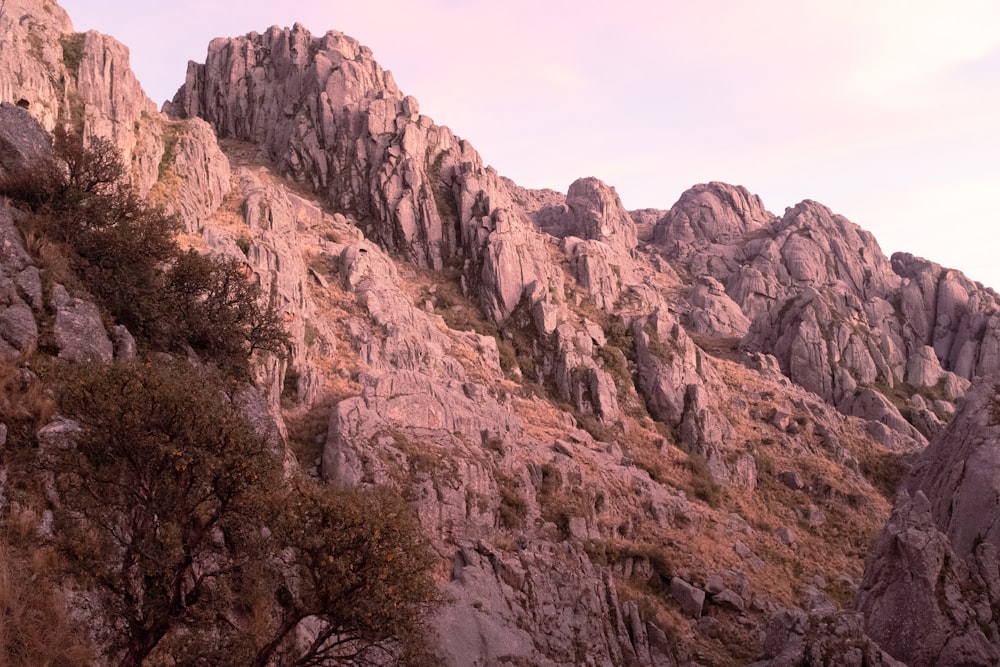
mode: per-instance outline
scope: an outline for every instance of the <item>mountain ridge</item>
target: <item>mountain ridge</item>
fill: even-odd
[[[972,380],[1000,372],[1000,317],[995,293],[935,264],[899,253],[886,259],[871,234],[809,199],[775,217],[745,188],[715,182],[693,186],[667,211],[626,212],[613,188],[594,178],[578,179],[563,193],[525,190],[488,168],[470,144],[423,116],[358,42],[335,31],[317,38],[300,26],[211,41],[205,65],[192,63],[178,95],[157,114],[127,71],[127,49],[94,32],[78,37],[52,3],[13,0],[7,10],[30,18],[6,29],[0,78],[5,100],[25,102],[47,129],[75,122],[85,137],[110,137],[126,157],[137,190],[180,216],[186,245],[241,261],[283,316],[290,340],[289,354],[256,356],[257,417],[274,422],[287,465],[344,486],[383,484],[403,489],[436,548],[450,601],[435,619],[439,655],[445,664],[749,664],[799,664],[807,650],[852,664],[894,664],[875,642],[902,660],[914,657],[892,641],[873,583],[893,558],[877,548],[862,582],[868,542],[889,518],[896,473],[958,466],[916,457],[931,440],[939,451],[972,416],[958,407]],[[19,296],[9,299],[0,321],[36,322],[35,311]],[[34,346],[7,328],[0,333],[19,355]],[[30,83],[59,70],[64,89]],[[0,164],[10,171],[18,153],[7,140]],[[997,562],[992,552],[979,555],[983,572]],[[879,544],[900,533],[893,518]],[[981,380],[975,396],[988,395],[990,380]],[[925,490],[939,502],[951,492]]]

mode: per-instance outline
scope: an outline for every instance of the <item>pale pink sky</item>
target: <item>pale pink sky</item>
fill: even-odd
[[[972,278],[1000,289],[998,194],[1000,190],[1000,4],[994,0],[840,0],[668,0],[597,2],[590,0],[350,0],[173,0],[169,3],[132,0],[59,0],[79,30],[97,29],[117,37],[131,48],[133,68],[151,97],[160,103],[182,83],[187,59],[203,61],[209,39],[300,22],[316,34],[338,29],[367,44],[405,92],[419,98],[421,111],[473,143],[487,162],[522,185],[564,190],[579,176],[596,176],[616,187],[627,208],[669,208],[686,187],[713,179],[742,185],[760,195],[775,214],[805,198],[816,199],[875,233],[886,254],[902,249],[962,270]]]

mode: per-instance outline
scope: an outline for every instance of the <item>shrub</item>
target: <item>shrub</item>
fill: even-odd
[[[598,354],[603,362],[604,370],[612,375],[619,389],[626,389],[632,385],[632,377],[628,365],[627,358],[622,350],[609,344],[602,347],[598,350]]]
[[[35,550],[29,555],[13,548],[0,539],[0,665],[71,665],[94,664],[94,656],[78,620],[72,618],[65,598],[61,593],[50,569],[48,559],[41,556],[45,550]]]
[[[651,322],[647,321],[644,326],[644,331],[647,335],[648,339],[648,348],[652,354],[667,364],[672,364],[675,354],[674,345],[660,340],[659,335],[655,327]]]
[[[862,474],[882,496],[890,502],[894,502],[897,489],[902,479],[908,470],[908,466],[904,463],[904,456],[898,453],[877,451],[874,447],[868,447],[862,450],[859,462],[859,469]]]
[[[274,308],[261,306],[262,293],[258,285],[249,281],[243,272],[244,264],[233,259],[216,259],[190,251],[179,255],[166,275],[165,302],[161,309],[165,330],[166,344],[182,335],[184,340],[196,350],[219,362],[225,369],[237,372],[245,371],[246,361],[257,350],[279,353],[286,351],[287,343],[280,316]]]
[[[502,475],[497,478],[500,494],[500,500],[498,508],[498,513],[501,525],[510,529],[519,529],[523,527],[528,513],[528,505],[526,500],[518,487],[515,479],[506,475]]]
[[[245,274],[243,264],[232,259],[218,259],[180,251],[174,236],[181,227],[175,218],[137,198],[125,178],[125,168],[117,149],[107,139],[95,138],[85,147],[80,137],[57,131],[53,159],[30,172],[15,173],[0,181],[0,190],[37,214],[31,218],[32,234],[42,234],[50,243],[38,247],[60,247],[67,256],[66,264],[78,275],[84,287],[120,322],[153,349],[177,350],[190,346],[233,374],[246,376],[249,359],[256,350],[282,353],[288,348],[280,317],[274,308],[262,304],[262,291]]]
[[[17,446],[24,446],[29,444],[40,427],[50,422],[57,409],[56,401],[39,378],[27,368],[21,367],[10,361],[4,360],[0,362],[0,421],[8,427],[8,443]]]
[[[71,33],[60,38],[60,42],[63,50],[63,62],[66,68],[72,76],[76,76],[83,58],[83,52],[85,37],[85,33]]]
[[[695,497],[703,501],[711,507],[716,508],[720,506],[722,498],[722,488],[714,480],[705,457],[696,453],[689,453],[686,464],[691,474],[691,481]]]

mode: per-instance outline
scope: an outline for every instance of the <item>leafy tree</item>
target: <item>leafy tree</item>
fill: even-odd
[[[81,578],[94,584],[102,596],[109,619],[115,620],[122,667],[140,664],[166,634],[211,599],[215,586],[249,559],[258,557],[266,492],[279,482],[280,467],[264,440],[237,414],[216,380],[186,364],[178,362],[154,365],[89,365],[71,371],[61,394],[61,408],[84,428],[75,448],[58,451],[57,470],[65,508],[61,515],[61,546]]]
[[[121,667],[140,665],[155,653],[169,656],[179,664],[281,666],[414,663],[425,654],[423,618],[437,599],[432,569],[434,560],[413,513],[398,493],[385,489],[340,489],[307,480],[284,484],[279,459],[234,408],[219,378],[183,363],[88,365],[69,370],[59,396],[61,410],[83,427],[75,447],[55,450],[53,464],[63,503],[57,530],[60,548],[83,583],[92,585],[100,596]],[[312,631],[312,638],[303,645],[298,629]]]
[[[297,667],[336,665],[414,663],[426,658],[424,620],[438,599],[432,572],[434,557],[420,531],[415,515],[398,493],[385,488],[332,489],[303,479],[287,495],[282,505],[284,516],[275,526],[275,537],[290,550],[294,586],[279,578],[276,597],[280,608],[277,624],[268,630],[273,639],[260,648],[252,665],[266,667],[275,655],[283,656],[279,664]],[[290,634],[309,618],[314,631],[307,646],[287,646]]]
[[[58,127],[54,134],[52,156],[38,160],[29,168],[4,175],[0,182],[0,191],[33,211],[72,211],[84,203],[107,205],[129,193],[125,164],[111,140],[101,137],[92,138],[85,146],[83,138]]]
[[[214,359],[235,362],[247,359],[258,350],[280,353],[286,351],[287,343],[280,316],[272,306],[261,307],[262,294],[260,287],[248,279],[244,272],[244,264],[234,259],[215,259],[189,251],[179,255],[167,273],[165,289],[168,305],[163,310],[172,330],[184,330],[187,342],[196,350],[204,352]]]

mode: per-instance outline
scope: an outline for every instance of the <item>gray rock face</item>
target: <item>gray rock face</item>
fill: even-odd
[[[596,178],[582,178],[571,184],[567,193],[566,203],[576,222],[573,235],[586,239],[603,241],[625,250],[633,249],[637,243],[637,235],[634,222],[629,214],[625,211],[615,190]]]
[[[292,340],[292,363],[303,372],[309,367],[309,347],[305,342],[307,321],[314,327],[316,353],[328,355],[334,352],[335,337],[328,327],[318,321],[313,295],[307,287],[311,281],[303,250],[323,229],[330,233],[334,229],[346,239],[361,236],[342,220],[338,221],[323,213],[319,205],[290,193],[261,168],[243,167],[235,170],[239,196],[242,226],[234,230],[218,226],[211,220],[203,224],[203,235],[212,252],[229,255],[247,262],[260,285],[269,287],[269,296],[286,321],[286,328]]]
[[[203,120],[195,118],[184,121],[162,122],[162,132],[170,136],[169,146],[163,149],[168,152],[159,159],[167,166],[168,173],[158,181],[153,196],[155,201],[161,202],[166,212],[176,214],[182,222],[186,232],[192,234],[200,232],[205,219],[219,208],[231,188],[231,171],[229,161],[218,147],[213,130]]]
[[[730,298],[722,284],[710,275],[698,278],[691,288],[687,297],[690,307],[687,317],[691,328],[698,333],[741,338],[748,333],[751,323],[737,303]]]
[[[634,277],[630,275],[632,271],[632,264],[628,257],[615,247],[599,241],[583,241],[573,237],[567,237],[560,243],[560,248],[570,260],[575,270],[575,277],[580,286],[586,289],[599,309],[610,311],[615,310],[620,298],[627,290],[629,283],[634,282]]]
[[[995,378],[985,378],[974,386],[951,424],[935,438],[914,464],[890,519],[871,553],[855,606],[864,614],[867,632],[890,654],[909,665],[956,664],[993,664],[1000,660],[1000,628],[994,615],[988,611],[1000,602],[1000,527],[997,506],[1000,489],[1000,429],[996,416],[997,394]]]
[[[55,343],[59,350],[58,358],[73,362],[83,362],[92,361],[111,362],[115,349],[104,328],[98,308],[92,303],[69,295],[63,286],[56,284],[52,292],[52,306],[56,312],[53,328]]]
[[[370,328],[361,322],[354,322],[352,328],[352,345],[371,368],[381,371],[412,370],[463,382],[467,377],[462,366],[453,355],[454,348],[466,348],[469,355],[478,356],[491,371],[500,373],[497,340],[468,332],[460,343],[444,333],[442,319],[416,308],[403,290],[395,266],[387,255],[371,243],[362,242],[346,245],[339,257],[340,277],[347,289],[356,294],[376,328]]]
[[[744,350],[768,352],[778,358],[783,373],[798,384],[822,397],[845,413],[882,424],[895,433],[898,447],[911,450],[924,446],[924,437],[902,417],[897,408],[873,386],[892,386],[903,382],[905,361],[904,348],[897,331],[890,328],[895,319],[889,319],[892,309],[883,299],[875,298],[865,303],[841,287],[832,287],[821,291],[808,287],[754,320],[741,345]]]
[[[685,615],[694,618],[700,618],[705,600],[705,591],[701,590],[676,576],[670,583],[670,591],[671,595],[681,608]]]
[[[143,91],[130,67],[128,49],[117,40],[97,32],[75,33],[66,12],[54,2],[38,0],[9,0],[5,5],[0,37],[0,99],[21,105],[49,132],[60,124],[80,127],[85,142],[98,136],[110,139],[120,152],[129,170],[132,184],[141,195],[147,195],[157,181],[164,152],[163,127],[155,106]]]
[[[929,346],[923,346],[914,353],[908,360],[906,370],[906,383],[916,387],[934,387],[943,377],[945,372],[942,368],[933,348]]]
[[[807,199],[788,211],[776,227],[782,242],[780,254],[791,280],[817,285],[839,282],[845,284],[851,293],[863,300],[884,296],[899,285],[899,279],[892,271],[889,261],[882,253],[873,236],[845,218],[831,212],[827,207]]]
[[[379,245],[418,264],[435,268],[468,260],[481,269],[484,305],[497,322],[504,318],[536,283],[545,288],[547,258],[534,237],[531,223],[514,203],[503,179],[486,167],[471,146],[420,114],[416,100],[402,95],[392,78],[372,58],[370,49],[335,31],[316,39],[298,24],[290,30],[273,29],[236,39],[212,41],[205,65],[191,63],[185,84],[166,108],[174,117],[204,117],[221,136],[254,141],[285,172],[323,192],[334,206],[371,223],[365,232]]]
[[[193,246],[240,259],[284,316],[292,342],[289,358],[259,360],[256,392],[244,405],[265,426],[280,408],[285,378],[295,379],[296,407],[332,404],[319,468],[325,478],[348,484],[386,483],[403,489],[450,571],[438,645],[446,663],[694,665],[681,647],[732,632],[755,642],[774,603],[755,579],[777,576],[769,555],[813,553],[822,539],[841,539],[846,499],[876,513],[885,507],[859,472],[861,453],[916,450],[926,435],[942,432],[968,378],[1000,362],[995,298],[957,274],[903,256],[890,265],[870,236],[816,202],[803,202],[777,219],[746,189],[713,182],[690,189],[670,211],[624,211],[614,189],[593,178],[577,180],[566,194],[521,189],[489,169],[469,144],[425,117],[359,43],[336,32],[315,38],[300,26],[211,43],[205,65],[192,65],[166,120],[152,111],[130,73],[122,45],[95,33],[78,36],[81,62],[67,73],[58,37],[72,30],[57,11],[44,18],[38,0],[7,0],[27,17],[15,26],[0,19],[0,91],[22,96],[50,128],[72,94],[83,102],[84,134],[110,136],[127,155],[137,187],[181,216]],[[981,640],[996,643],[989,592],[956,599],[994,581],[993,523],[956,516],[995,516],[992,464],[971,454],[974,465],[946,478],[963,490],[905,524],[929,563],[882,569],[868,592],[909,604],[892,572],[909,572],[910,581],[940,581],[944,612],[927,622],[945,626],[944,644],[955,662],[993,659]],[[52,304],[44,303],[41,278],[13,225],[0,224],[0,336],[10,357],[35,347],[39,334],[33,313],[52,305],[57,342],[66,358],[128,358],[136,352],[127,332],[115,329],[113,346],[91,305],[54,290]],[[895,664],[862,631],[859,613],[836,614],[822,577],[802,589],[809,611],[786,613],[766,642],[767,664]],[[494,324],[521,323],[537,358],[538,386],[501,372],[496,338],[450,329],[432,310],[434,282],[445,278],[426,269],[448,269]],[[774,496],[794,498],[776,521],[801,521],[795,532],[739,516],[793,468],[804,473]],[[698,489],[681,449],[705,457],[713,482],[728,485],[719,509],[686,499]],[[700,616],[707,595],[684,580],[705,581],[701,566],[742,568],[708,580],[710,614],[694,624],[677,615]],[[290,191],[260,160],[323,195],[323,205]],[[34,42],[43,56],[35,67],[6,48]],[[602,442],[576,427],[573,416],[603,421]],[[647,610],[668,598],[670,627]],[[677,565],[668,576],[654,566],[663,559]],[[704,559],[698,549],[707,540],[718,550]],[[267,432],[278,449],[282,431]],[[232,165],[214,140],[220,134]],[[879,601],[873,619],[891,608]]]
[[[34,351],[38,343],[39,329],[32,306],[41,308],[41,284],[38,269],[31,264],[31,259],[24,245],[21,235],[14,222],[11,209],[5,204],[0,204],[0,355],[8,359],[15,359]],[[31,305],[25,302],[22,295],[30,301]],[[0,137],[5,132],[0,128]]]
[[[704,456],[716,482],[724,484],[740,480],[742,485],[752,488],[757,483],[751,460],[726,456],[736,438],[734,429],[719,401],[719,381],[706,354],[694,344],[677,321],[659,309],[648,317],[637,320],[633,325],[639,380],[638,387],[645,397],[650,413],[657,419],[676,428],[681,441],[688,450]]]
[[[600,575],[586,557],[563,544],[554,548],[527,548],[516,558],[503,555],[482,542],[461,547],[456,554],[448,590],[454,595],[476,600],[477,604],[469,609],[455,609],[442,618],[439,625],[445,638],[442,648],[446,663],[454,665],[524,663],[543,665],[634,664],[644,667],[673,667],[680,664],[664,632],[653,623],[641,620],[634,602],[620,602],[614,579],[610,574]],[[572,615],[560,614],[558,609],[571,608],[585,612]],[[526,627],[541,631],[528,634]],[[541,609],[541,614],[530,612],[532,608]]]
[[[846,612],[835,614],[808,614],[800,608],[781,611],[773,615],[766,634],[763,659],[754,662],[748,667],[795,667],[805,664],[826,664],[847,667],[907,667],[880,648],[878,644],[864,633],[861,614]]]
[[[46,5],[35,0],[9,0],[5,5],[0,32],[0,99],[28,105],[31,114],[48,130],[54,129],[65,101],[59,88],[60,69],[57,63],[61,62],[63,54],[60,38],[63,34],[72,32],[72,24],[66,12],[55,3]]]
[[[716,337],[743,336],[742,350],[775,355],[787,377],[846,412],[872,421],[880,439],[897,447],[911,448],[923,446],[921,431],[931,434],[935,427],[930,414],[914,413],[921,429],[913,429],[888,400],[876,399],[870,392],[892,390],[905,382],[929,397],[943,379],[960,395],[963,390],[956,381],[992,364],[992,327],[988,312],[989,296],[965,281],[949,279],[943,306],[938,298],[938,279],[926,275],[934,269],[899,257],[891,264],[868,233],[818,203],[806,200],[776,219],[745,189],[714,183],[689,189],[657,225],[653,241],[697,278],[687,294],[684,322],[699,334]],[[932,344],[935,330],[940,331],[932,359],[923,348]],[[981,314],[978,318],[964,315],[970,309]],[[956,369],[955,378],[945,374]]]
[[[698,242],[719,243],[732,243],[742,241],[745,234],[769,225],[775,217],[766,211],[760,198],[748,192],[744,187],[715,182],[695,186],[683,193],[678,201],[657,224],[653,233],[653,242],[679,250],[690,247]]]
[[[521,426],[507,411],[469,384],[456,381],[432,381],[429,377],[410,371],[395,371],[372,379],[361,396],[340,402],[331,418],[328,441],[323,456],[323,474],[341,483],[356,484],[365,477],[374,475],[377,480],[391,481],[388,469],[365,469],[364,460],[373,461],[368,445],[381,434],[409,434],[422,441],[437,441],[450,445],[460,441],[477,448],[491,438],[507,439],[517,437]],[[381,446],[402,448],[404,454],[410,454],[397,438],[389,437]]]
[[[919,346],[931,346],[944,369],[969,380],[978,375],[992,374],[1000,370],[1000,299],[995,292],[971,281],[959,272],[945,269],[934,263],[903,253],[895,253],[892,259],[892,267],[904,280],[899,299],[905,336],[915,348]]]
[[[0,105],[0,156],[0,175],[9,172],[27,169],[38,162],[51,156],[51,141],[49,136],[28,111],[9,103],[5,102]]]
[[[14,303],[0,311],[0,338],[19,353],[27,353],[33,351],[37,343],[38,337],[38,328],[31,308],[22,302]]]
[[[129,51],[125,46],[113,38],[94,31],[89,31],[83,35],[78,71],[69,73],[75,80],[82,107],[84,138],[97,137],[110,138],[118,148],[127,164],[131,165],[132,182],[141,195],[148,193],[158,178],[158,162],[148,159],[140,161],[137,147],[152,143],[151,137],[144,137],[146,125],[142,123],[143,115],[157,114],[156,106],[145,94],[129,65]],[[152,149],[157,154],[162,153],[162,147],[157,146]]]

